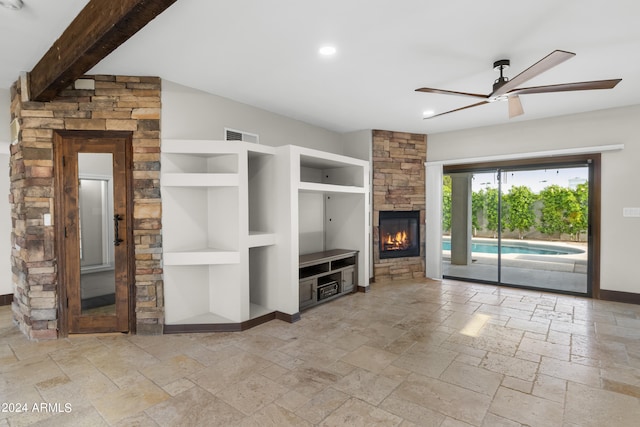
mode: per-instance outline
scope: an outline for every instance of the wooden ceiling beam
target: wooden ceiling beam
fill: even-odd
[[[37,101],[50,101],[61,91],[83,75],[157,16],[173,4],[177,0],[90,0],[29,74],[29,83],[30,99]]]

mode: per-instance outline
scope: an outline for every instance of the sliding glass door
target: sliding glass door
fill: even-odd
[[[590,250],[594,242],[590,235],[593,209],[593,163],[588,159],[574,159],[546,164],[510,164],[445,170],[443,185],[443,273],[445,277],[512,286],[547,290],[580,295],[591,295],[592,289],[590,262],[592,258]]]

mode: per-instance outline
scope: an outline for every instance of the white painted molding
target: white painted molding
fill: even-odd
[[[425,170],[426,183],[425,181],[426,194],[429,201],[426,205],[425,218],[425,277],[433,279],[442,280],[442,190],[443,168],[441,164],[433,164],[427,163]]]
[[[614,144],[610,145],[606,145],[563,149],[521,153],[517,153],[469,158],[460,158],[438,161],[427,161],[424,165],[432,165],[439,164],[443,166],[457,164],[469,164],[487,162],[515,160],[532,158],[551,157],[597,153],[624,150],[624,144]]]

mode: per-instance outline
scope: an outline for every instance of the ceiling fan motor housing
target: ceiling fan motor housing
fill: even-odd
[[[494,92],[500,87],[506,83],[509,79],[503,75],[503,70],[509,68],[510,64],[510,60],[506,59],[502,59],[494,62],[493,66],[494,70],[501,72],[500,73],[500,77],[494,82],[493,87]]]

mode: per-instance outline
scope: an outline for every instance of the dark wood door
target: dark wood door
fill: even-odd
[[[130,138],[123,136],[106,136],[109,134],[76,133],[71,132],[60,135],[57,146],[59,172],[58,179],[61,198],[58,203],[60,211],[58,232],[62,244],[58,246],[60,253],[61,284],[64,289],[60,294],[67,299],[60,304],[64,313],[60,321],[66,320],[67,333],[126,332],[130,330],[131,262],[132,239],[130,212],[130,170],[129,166]]]

